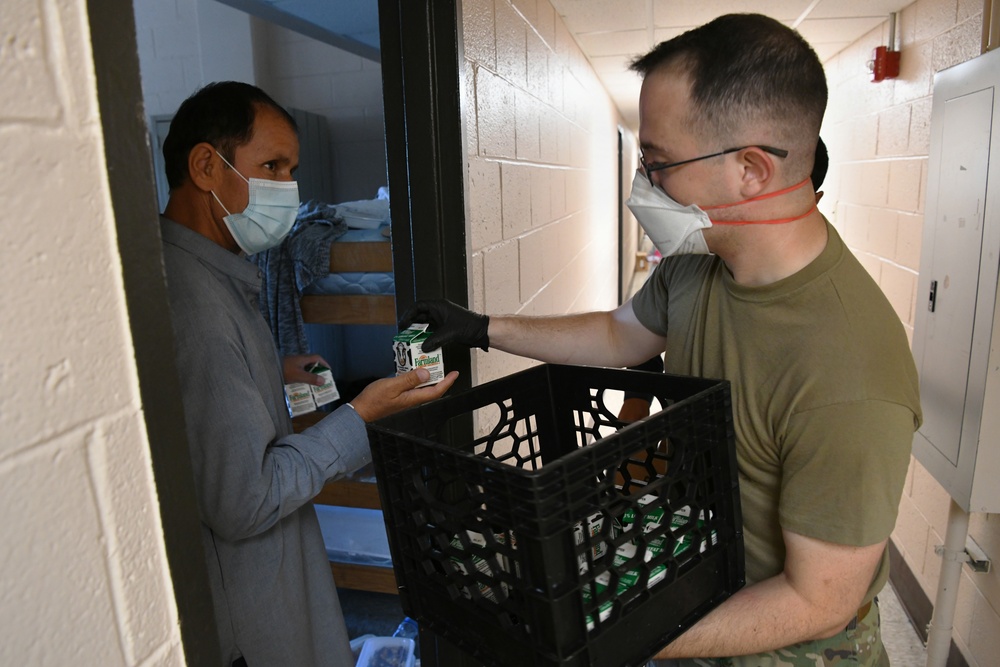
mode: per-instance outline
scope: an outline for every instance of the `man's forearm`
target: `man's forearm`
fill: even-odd
[[[799,642],[830,636],[832,627],[836,631],[842,614],[838,610],[822,609],[808,603],[779,576],[738,591],[661,651],[656,658],[728,657],[772,651]]]
[[[578,364],[614,367],[623,367],[643,361],[650,355],[636,350],[635,345],[627,345],[621,340],[614,314],[605,312],[588,313],[553,317],[490,316],[489,337],[491,347],[514,354],[550,363]]]

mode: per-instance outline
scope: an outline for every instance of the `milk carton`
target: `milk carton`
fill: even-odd
[[[400,375],[412,370],[423,367],[430,371],[430,380],[418,386],[424,386],[435,384],[443,379],[445,375],[442,349],[438,348],[432,352],[425,352],[422,346],[431,333],[427,331],[427,324],[413,324],[405,330],[397,334],[393,339],[393,349],[396,367],[396,374]]]
[[[599,537],[604,524],[604,516],[599,512],[595,512],[586,519],[586,535],[589,535],[591,546],[591,558],[595,561],[604,556],[607,550],[607,544]],[[574,525],[573,534],[575,545],[581,545],[585,542],[584,522],[578,522]],[[588,571],[587,554],[583,553],[577,556],[579,573],[583,574]],[[617,522],[612,524],[612,537],[617,533]]]
[[[674,512],[670,519],[670,527],[672,533],[688,524],[691,519],[691,506],[683,506]],[[643,520],[643,532],[647,533],[660,526],[665,514],[664,508],[659,507],[646,513]],[[676,538],[672,555],[678,557],[690,549],[694,544],[695,537],[690,532]],[[663,551],[665,538],[652,538],[648,541],[645,556],[646,562]],[[625,531],[630,530],[635,525],[637,516],[633,508],[628,508],[621,521]],[[639,505],[644,507],[655,500],[655,496],[647,495],[639,499]],[[704,525],[704,510],[696,518],[696,524],[699,529]],[[706,541],[702,540],[699,545],[699,553],[705,552],[709,545]],[[717,544],[717,535],[713,529],[710,535],[711,545]],[[634,557],[634,546],[633,553],[629,555]]]
[[[293,417],[312,412],[316,410],[316,406],[310,386],[305,383],[290,383],[284,385],[286,397],[286,402],[290,416]]]
[[[306,368],[306,370],[320,376],[324,379],[324,384],[319,386],[313,385],[309,385],[317,408],[341,398],[333,378],[331,369],[319,363],[315,363]]]
[[[488,576],[493,576],[493,571],[489,561],[477,555],[473,554],[470,559],[473,566],[476,570]],[[476,585],[483,597],[494,602],[498,602],[497,595],[492,587],[477,580]],[[471,545],[484,547],[487,543],[483,535],[475,531],[467,530],[466,534]],[[453,556],[449,559],[455,569],[464,575],[469,573],[461,558]],[[450,540],[450,546],[461,551],[465,551],[461,539],[456,535]],[[494,532],[494,539],[501,544],[506,543],[506,535],[501,532]],[[501,568],[506,570],[508,566],[505,558],[498,553],[496,557]],[[461,592],[464,597],[470,600],[471,594],[467,588],[463,587]],[[506,598],[507,588],[506,583],[500,582],[500,587]]]
[[[616,549],[612,567],[620,572],[616,592],[618,596],[637,585],[641,577],[638,568],[629,568],[623,572],[621,568],[636,557],[639,546],[634,542],[626,542]],[[589,584],[582,589],[582,598],[585,605],[589,606],[594,597],[604,592],[610,584],[610,572],[602,572],[595,577],[593,595]],[[659,527],[665,518],[666,512],[664,508],[658,507],[645,513],[642,520],[642,533],[648,533]],[[647,539],[643,560],[648,562],[661,554],[667,543],[667,537],[656,537]],[[691,506],[684,506],[673,513],[670,519],[671,530],[679,529],[691,521]],[[695,538],[690,532],[681,536],[675,541],[672,553],[676,559],[693,547]],[[637,526],[638,513],[630,507],[624,512],[619,529],[628,532]],[[666,565],[656,565],[648,573],[646,587],[652,587],[666,577]],[[597,609],[600,620],[607,620],[611,613],[613,601],[608,600]],[[652,495],[645,495],[638,500],[639,505],[645,507],[657,499]],[[588,631],[595,628],[594,618],[588,613],[585,618]],[[712,545],[717,544],[717,535],[713,529],[709,538]],[[700,513],[696,520],[699,527],[703,526],[704,513]],[[704,552],[708,546],[704,539],[699,546],[699,552]],[[615,534],[621,534],[617,525],[613,527]]]
[[[331,369],[319,363],[313,363],[304,370],[319,375],[324,379],[324,384],[320,386],[313,385],[306,383],[289,383],[284,385],[286,396],[286,402],[290,415],[294,417],[314,411],[319,407],[337,400],[340,396],[332,375]]]

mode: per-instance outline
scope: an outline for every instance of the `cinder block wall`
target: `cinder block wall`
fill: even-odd
[[[464,39],[463,110],[468,161],[466,193],[472,307],[485,313],[540,315],[610,308],[617,305],[617,152],[619,115],[595,74],[548,0],[464,0],[462,6]],[[485,382],[526,367],[529,362],[497,351],[474,353],[475,382]]]
[[[257,51],[258,84],[282,104],[321,115],[328,118],[332,156],[333,203],[375,198],[379,187],[387,184],[381,69],[380,64],[270,23],[254,19],[254,39]]]
[[[386,184],[385,153],[380,64],[262,20],[212,0],[135,0],[138,50],[141,64],[145,110],[148,115],[172,115],[183,100],[207,82],[223,80],[236,80],[258,85],[283,105],[319,114],[327,118],[332,152],[331,170],[333,190],[328,199],[335,202],[375,198],[378,188]]]
[[[924,295],[916,294],[926,196],[933,79],[936,72],[976,57],[981,50],[982,0],[918,0],[901,11],[897,28],[901,44],[901,73],[899,79],[871,83],[867,65],[875,46],[888,44],[888,22],[826,64],[832,99],[822,133],[831,151],[831,170],[821,207],[890,299],[911,337],[916,309],[923,306]],[[916,460],[912,460],[892,540],[932,604],[936,597],[941,559],[934,552],[934,546],[943,544],[950,500],[947,494]],[[1000,652],[1000,574],[974,574],[964,568],[955,622],[954,639],[970,665],[995,665]],[[973,514],[970,533],[992,559],[1000,556],[1000,522],[991,515]]]
[[[212,81],[233,80],[255,84],[255,78],[250,15],[213,0],[133,0],[137,29],[136,39],[140,62],[145,110],[148,115],[172,114],[185,99],[201,86]]]
[[[30,0],[4,0],[0,13],[0,87],[8,93],[0,97],[0,226],[5,237],[0,250],[0,434],[0,665],[180,666],[184,663],[144,425],[107,180],[102,131],[98,115],[86,1],[75,0],[53,3]]]

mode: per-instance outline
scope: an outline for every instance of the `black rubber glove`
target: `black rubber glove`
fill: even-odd
[[[445,299],[418,301],[404,313],[399,323],[400,329],[404,329],[413,323],[429,323],[428,328],[432,333],[423,344],[422,348],[427,351],[431,351],[449,343],[455,342],[471,347],[479,347],[485,351],[489,350],[488,326],[490,317],[466,309]]]

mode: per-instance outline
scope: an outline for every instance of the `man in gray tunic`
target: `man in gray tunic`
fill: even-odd
[[[247,84],[228,82],[206,86],[180,105],[163,148],[171,197],[161,219],[165,264],[188,437],[191,449],[204,546],[224,667],[235,665],[255,667],[326,665],[336,667],[353,664],[348,638],[312,500],[326,482],[351,473],[371,461],[364,423],[440,396],[454,383],[455,372],[433,387],[414,388],[429,378],[425,370],[374,382],[352,401],[302,433],[294,435],[284,399],[282,369],[270,331],[257,308],[262,275],[245,256],[278,244],[291,227],[299,205],[293,173],[298,164],[299,145],[294,120],[264,92]]]

